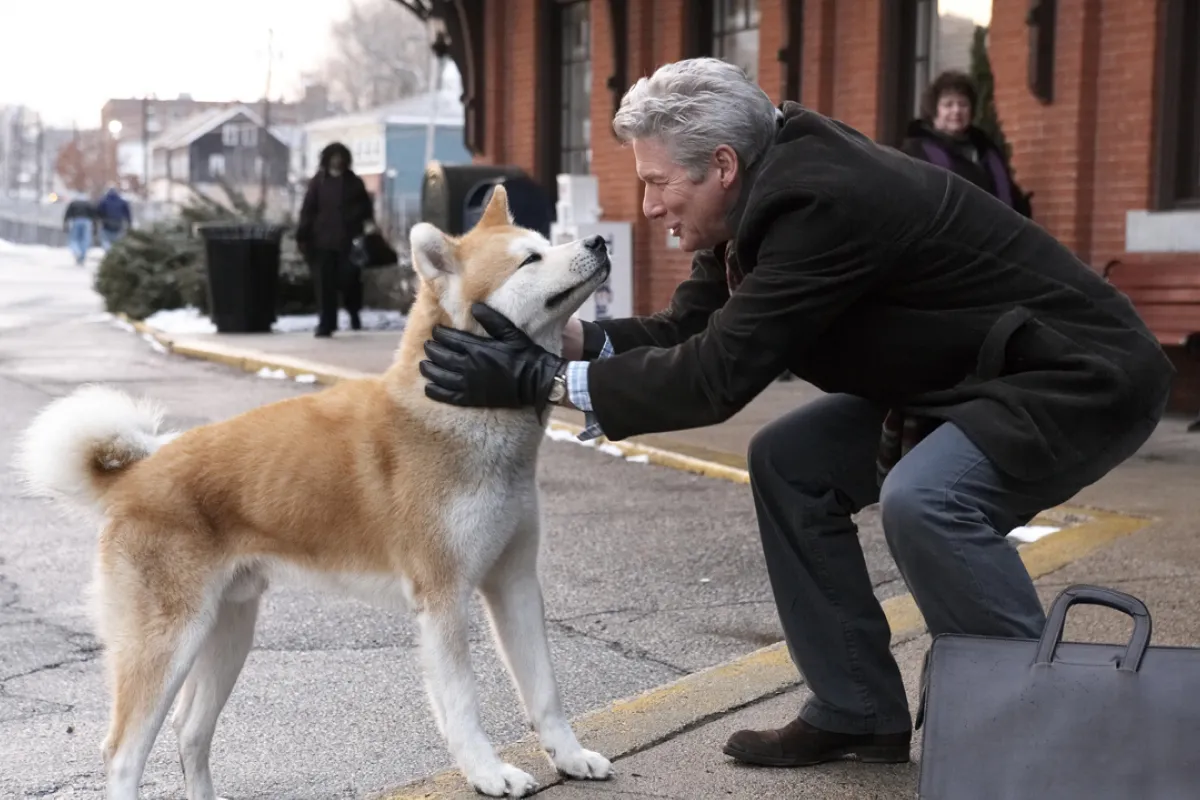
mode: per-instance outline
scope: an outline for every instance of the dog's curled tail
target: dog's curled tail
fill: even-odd
[[[18,443],[15,465],[31,494],[65,498],[81,505],[102,503],[107,488],[131,465],[149,456],[171,436],[158,433],[164,414],[158,406],[147,400],[135,400],[120,390],[90,384],[52,402],[37,415]]]

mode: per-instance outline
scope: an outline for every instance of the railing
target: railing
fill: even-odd
[[[67,206],[66,200],[55,203],[38,203],[33,201],[0,196],[0,239],[19,244],[41,244],[53,246],[66,246],[69,237],[64,228],[63,219]],[[167,204],[128,199],[135,228],[147,225],[169,216]]]
[[[60,223],[55,226],[44,224],[35,219],[8,216],[5,212],[0,211],[0,239],[19,244],[39,244],[60,247],[66,246],[68,239],[68,235]]]

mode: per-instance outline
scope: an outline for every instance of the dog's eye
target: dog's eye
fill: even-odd
[[[532,253],[526,257],[526,258],[519,266],[519,268],[523,267],[542,260],[541,254],[537,253]]]

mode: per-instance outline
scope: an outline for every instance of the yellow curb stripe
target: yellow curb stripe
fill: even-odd
[[[300,358],[281,356],[265,356],[258,351],[224,346],[213,343],[182,339],[176,340],[169,346],[172,352],[189,357],[222,363],[249,372],[257,372],[263,369],[280,370],[291,378],[306,374],[313,375],[317,383],[331,385],[340,381],[376,377],[374,374],[336,367]]]
[[[377,377],[374,373],[342,368],[311,360],[283,355],[271,355],[255,349],[232,346],[223,343],[184,338],[176,338],[143,322],[130,319],[125,314],[116,314],[118,318],[130,325],[138,332],[152,337],[174,354],[217,363],[255,373],[262,369],[281,370],[291,379],[301,375],[313,375],[319,384],[330,385],[341,381]]]
[[[683,731],[796,686],[801,680],[782,641],[719,665],[686,676],[633,697],[622,699],[571,721],[581,743],[615,761],[644,750]],[[1067,506],[1058,508],[1058,513],[1085,520],[1020,548],[1019,553],[1033,579],[1040,578],[1151,524],[1154,520],[1090,508]],[[381,796],[389,800],[442,800],[477,797],[456,768],[450,768]],[[500,758],[534,775],[544,788],[562,782],[532,736],[499,750]],[[896,645],[925,633],[923,617],[910,593],[886,599],[882,604]]]
[[[742,484],[750,483],[748,471],[633,441],[611,441],[604,437],[598,437],[595,441],[598,445],[603,444],[618,450],[626,457],[635,456],[644,456],[650,463],[692,473]],[[552,419],[549,425],[550,429],[577,435],[583,431],[583,427]]]

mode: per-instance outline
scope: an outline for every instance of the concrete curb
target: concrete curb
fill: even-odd
[[[248,372],[257,372],[264,368],[284,371],[291,379],[303,375],[313,375],[316,383],[331,385],[340,381],[374,377],[371,373],[342,368],[318,362],[281,355],[272,355],[250,348],[241,348],[216,342],[194,340],[184,336],[176,336],[156,329],[143,322],[133,320],[121,313],[115,317],[139,333],[156,341],[170,352],[181,356],[223,364]]]
[[[774,696],[802,683],[784,644],[778,643],[585,714],[572,721],[581,743],[615,761],[637,753],[714,719]],[[1033,523],[1060,527],[1059,531],[1020,548],[1021,557],[1034,580],[1044,576],[1156,521],[1089,507],[1063,506],[1043,512]],[[177,338],[121,316],[124,322],[171,352],[255,372],[263,368],[282,370],[291,377],[306,374],[327,385],[371,374],[212,342]],[[627,457],[636,456],[652,464],[742,484],[750,482],[744,459],[725,453],[715,453],[693,446],[668,449],[670,440],[659,437],[619,441],[597,440]],[[390,800],[424,800],[478,797],[454,767],[379,796]],[[562,782],[532,735],[499,750],[502,758],[534,775],[544,789]],[[924,620],[911,595],[905,593],[882,602],[893,636],[893,647],[925,633]],[[575,435],[583,429],[576,424],[552,418],[549,428]]]

